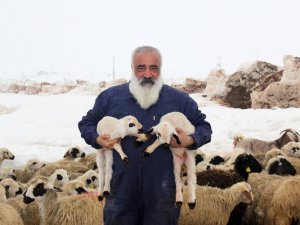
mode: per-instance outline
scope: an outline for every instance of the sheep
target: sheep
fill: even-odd
[[[69,179],[67,171],[63,169],[58,169],[49,177],[49,181],[53,186],[58,187],[62,187],[65,183],[69,182]]]
[[[18,169],[15,170],[16,180],[22,183],[25,183],[29,181],[32,177],[35,172],[46,165],[45,163],[40,161],[36,159],[31,159],[33,160],[28,160],[26,164],[22,170]]]
[[[9,160],[13,160],[15,157],[10,151],[8,148],[4,147],[0,147],[0,164],[1,164],[3,160],[7,159]]]
[[[78,180],[79,180],[85,183],[86,186],[92,188],[97,188],[99,184],[98,179],[98,175],[99,177],[98,173],[93,170],[90,170],[86,172],[82,175],[75,179]]]
[[[83,182],[79,180],[73,180],[69,182],[64,184],[62,187],[61,197],[62,196],[72,195],[86,193],[89,191],[84,182]]]
[[[149,138],[143,133],[143,127],[135,117],[131,116],[126,116],[120,119],[118,119],[109,116],[105,116],[98,122],[97,127],[97,131],[99,135],[105,134],[109,135],[111,139],[123,138],[126,136],[133,136],[137,137],[137,142],[145,141]],[[99,172],[99,195],[98,197],[99,201],[103,201],[103,197],[107,197],[110,192],[110,183],[112,176],[113,152],[109,149],[102,148],[97,151],[96,156],[96,161]],[[126,165],[128,162],[128,158],[124,152],[121,145],[120,141],[113,145],[113,149],[117,151],[121,158]]]
[[[23,198],[24,203],[28,204],[37,200],[40,208],[39,207],[42,220],[42,225],[51,225],[55,224],[64,225],[76,224],[93,225],[103,225],[103,204],[100,204],[95,194],[84,194],[80,195],[59,197],[54,188],[47,180],[46,178],[42,178],[44,179],[39,179],[29,187]]]
[[[5,203],[1,203],[0,201],[0,224],[3,225],[24,225],[23,221],[21,217],[15,208]]]
[[[289,142],[293,141],[297,142],[300,141],[300,136],[298,132],[294,130],[290,129],[286,129],[281,132],[282,133],[281,137],[273,141],[265,141],[257,139],[242,137],[244,136],[235,136],[234,139],[234,147],[240,147],[245,149],[247,153],[257,154],[261,153],[265,153],[269,150],[274,149],[272,148],[277,148],[281,149],[283,146]]]
[[[86,156],[85,152],[82,151],[80,147],[76,145],[77,146],[70,147],[64,155],[63,158],[66,160],[73,160],[79,158],[84,158]]]
[[[6,178],[13,178],[11,179],[16,180],[15,169],[14,169],[11,167],[5,167],[1,169],[0,174],[0,181]]]
[[[1,184],[6,190],[7,196],[8,198],[13,197],[17,197],[15,196],[20,195],[24,192],[23,191],[20,185],[15,181],[11,178],[6,178],[4,179],[0,182],[0,186]]]
[[[97,169],[96,158],[96,153],[89,153],[91,154],[87,154],[84,158],[79,159],[78,162],[81,163],[86,166],[90,169],[94,169],[93,170]]]
[[[267,215],[269,222],[269,224],[278,225],[296,224],[300,219],[300,208],[299,204],[300,198],[300,193],[299,189],[300,183],[300,175],[282,182],[273,195],[272,201],[270,203],[270,208]]]
[[[281,150],[287,154],[288,156],[293,157],[300,158],[300,143],[294,142],[290,142],[288,143],[281,148]]]
[[[171,140],[171,137],[174,137],[178,144],[181,144],[175,128],[181,128],[187,135],[191,135],[195,132],[195,128],[183,113],[177,112],[172,112],[166,114],[162,116],[159,123],[148,131],[147,130],[147,134],[156,134],[157,138],[152,144],[147,147],[144,153],[146,157],[151,154],[159,145],[164,144],[169,144]],[[179,207],[182,205],[183,199],[182,190],[181,169],[182,165],[185,164],[187,171],[187,180],[189,191],[189,199],[188,204],[191,210],[195,207],[196,201],[196,174],[195,157],[194,152],[189,150],[186,148],[181,147],[179,148],[170,148],[173,156],[174,173],[176,186],[176,206]]]
[[[283,156],[280,155],[272,158],[268,161],[266,166],[265,169],[268,173],[269,174],[275,174],[283,176],[284,175],[294,175],[296,174],[296,170],[290,162]]]
[[[245,182],[239,182],[226,189],[221,189],[213,187],[203,186],[197,186],[197,205],[193,211],[188,210],[186,206],[182,207],[178,223],[180,225],[196,225],[200,224],[211,225],[226,225],[229,219],[230,214],[234,207],[241,202],[249,203],[253,202],[254,198],[252,191],[251,186]],[[186,191],[188,190],[184,189],[184,194],[187,195]]]

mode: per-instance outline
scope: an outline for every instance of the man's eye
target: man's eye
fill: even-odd
[[[150,69],[153,71],[157,71],[158,70],[158,66],[154,65],[150,66]]]
[[[138,67],[137,65],[137,70],[140,71],[144,71],[145,70],[145,66],[141,65],[139,65]]]

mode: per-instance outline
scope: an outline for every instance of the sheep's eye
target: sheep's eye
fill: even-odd
[[[36,165],[37,163],[38,162],[33,162],[32,165]]]
[[[5,188],[7,190],[9,190],[9,185],[6,185]]]
[[[92,179],[94,182],[96,180],[96,176],[92,176],[91,180]]]
[[[133,123],[129,123],[129,127],[134,127],[136,125]]]

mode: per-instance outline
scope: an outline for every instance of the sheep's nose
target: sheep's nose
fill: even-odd
[[[211,166],[209,164],[206,169],[206,170],[210,170],[211,168]]]
[[[11,178],[16,181],[16,176],[15,175],[11,175]]]
[[[85,153],[82,153],[81,158],[83,158],[87,155]]]
[[[16,157],[14,156],[10,157],[10,159],[12,160]]]
[[[138,128],[138,132],[139,134],[144,133],[144,128],[140,128],[139,130]]]

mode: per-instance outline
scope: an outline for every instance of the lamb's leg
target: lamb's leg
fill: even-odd
[[[150,145],[148,146],[144,152],[144,156],[148,156],[152,153],[153,153],[154,150],[160,145],[161,145],[161,142],[157,139],[156,138],[155,142],[154,142]]]
[[[176,207],[181,207],[183,202],[182,183],[181,177],[180,176],[181,172],[181,168],[183,163],[182,159],[175,154],[173,152],[173,162],[174,166],[173,170],[175,179],[176,189],[176,204],[175,202]]]
[[[96,163],[98,168],[99,174],[98,172],[99,185],[99,189],[98,200],[101,201],[103,200],[103,196],[104,180],[105,175],[104,171],[105,167],[104,164],[105,160],[105,156],[104,152],[106,151],[110,151],[112,150],[100,149],[96,152]]]
[[[110,185],[112,177],[113,169],[112,171],[113,159],[113,154],[112,150],[108,150],[104,153],[105,155],[106,160],[105,169],[105,180],[103,196],[106,197],[109,195],[110,191]]]
[[[114,144],[113,148],[118,152],[121,158],[125,165],[126,164],[128,163],[128,158],[126,154],[124,152],[120,144],[121,143],[118,143]]]
[[[185,163],[187,170],[187,179],[189,194],[189,200],[188,204],[190,209],[194,209],[196,204],[196,179],[197,181],[196,174],[196,169],[194,153],[192,151],[186,150],[186,153],[187,157],[185,161]]]

